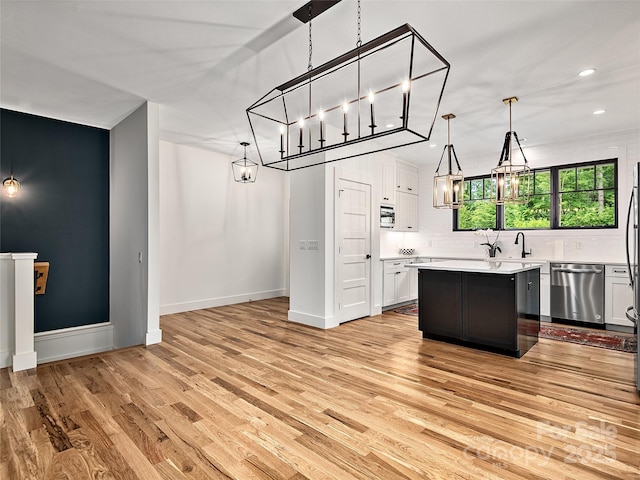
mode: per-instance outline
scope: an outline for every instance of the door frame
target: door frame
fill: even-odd
[[[378,203],[373,200],[377,198],[375,186],[371,175],[356,168],[350,168],[342,166],[335,166],[334,170],[333,193],[333,234],[334,240],[333,244],[334,286],[334,319],[338,325],[345,322],[342,318],[342,313],[339,307],[341,296],[341,271],[338,251],[340,239],[337,223],[339,188],[339,181],[344,180],[369,186],[370,234],[370,242],[369,249],[371,255],[369,273],[369,317],[382,312],[380,307],[376,312],[375,305],[376,283],[379,269],[374,267],[379,263],[379,222],[375,221],[376,205],[379,209]],[[378,239],[377,244],[374,239]]]

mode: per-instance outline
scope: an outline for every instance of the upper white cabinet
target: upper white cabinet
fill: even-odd
[[[380,202],[383,204],[392,205],[396,205],[396,166],[395,161],[385,161],[382,166],[382,180],[381,197]]]
[[[633,299],[633,291],[629,283],[628,266],[607,265],[605,271],[605,323],[608,324],[633,327],[633,323],[627,319],[625,313],[628,306],[632,305]]]
[[[395,194],[396,198],[396,222],[394,230],[399,231],[418,232],[418,183],[419,179],[418,168],[408,164],[396,162],[396,190]]]
[[[418,187],[418,168],[404,163],[396,163],[396,179],[397,177],[396,190],[399,192],[409,193],[417,196],[419,192]]]
[[[408,193],[398,191],[396,194],[396,222],[394,230],[399,231],[418,232],[418,196]]]

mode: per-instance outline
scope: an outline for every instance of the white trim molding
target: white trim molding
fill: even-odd
[[[38,364],[65,359],[112,350],[113,348],[113,325],[109,322],[95,324],[61,329],[37,333],[34,335],[35,341],[35,349],[38,355]]]
[[[160,315],[166,315],[178,313],[222,306],[272,298],[282,296],[286,296],[286,289],[278,289],[276,290],[271,290],[224,297],[220,297],[189,302],[185,302],[160,306]]]
[[[339,324],[333,316],[329,317],[323,317],[290,310],[288,312],[288,319],[289,321],[313,327],[321,329],[328,329],[337,327]]]

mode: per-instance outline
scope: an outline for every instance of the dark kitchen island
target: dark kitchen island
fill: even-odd
[[[523,355],[537,342],[540,328],[540,264],[524,262],[476,261],[455,261],[417,263],[406,266],[419,269],[418,285],[419,325],[423,337],[445,341],[519,357]]]

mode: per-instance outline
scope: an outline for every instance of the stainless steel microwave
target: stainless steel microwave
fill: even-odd
[[[395,224],[395,210],[393,206],[386,206],[382,205],[380,208],[380,228],[386,228],[390,229],[394,228]]]

